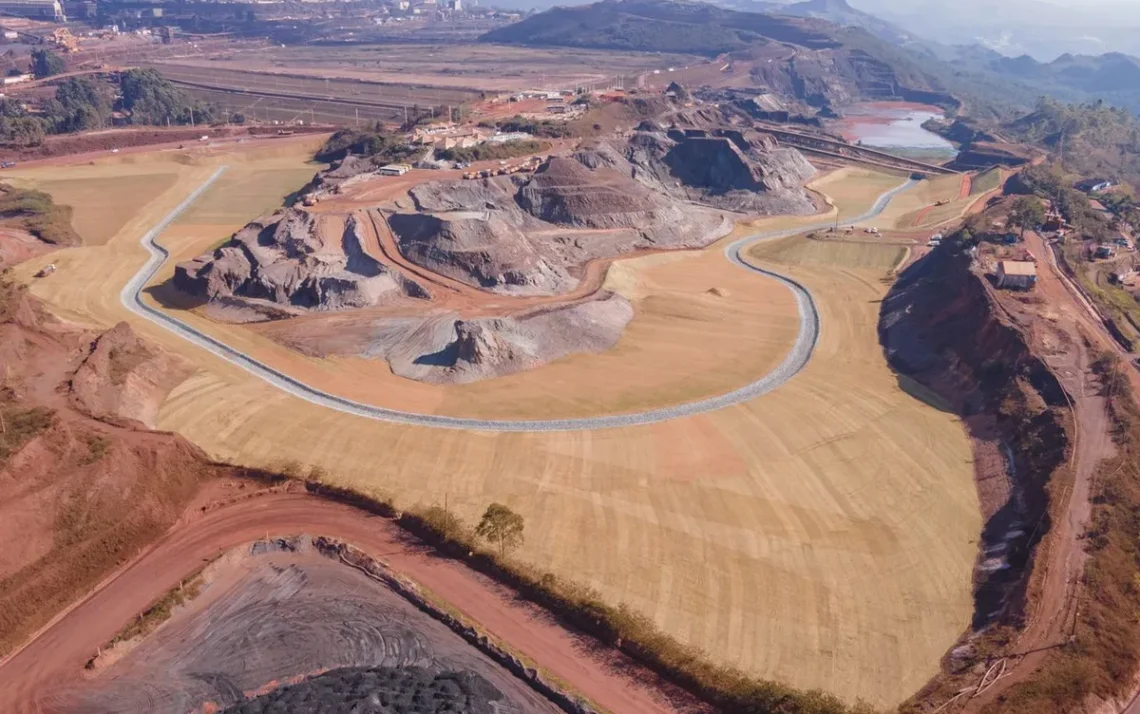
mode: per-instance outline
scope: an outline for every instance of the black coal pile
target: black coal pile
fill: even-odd
[[[376,668],[339,668],[224,709],[224,714],[495,714],[496,710],[492,703],[502,699],[502,694],[487,680],[472,672],[448,672],[436,673],[419,667],[380,667]]]

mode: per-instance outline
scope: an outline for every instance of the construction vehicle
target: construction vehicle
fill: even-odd
[[[54,30],[51,35],[51,41],[59,48],[67,52],[77,52],[79,49],[79,40],[65,27]]]

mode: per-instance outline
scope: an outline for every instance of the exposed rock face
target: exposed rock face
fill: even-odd
[[[324,225],[321,217],[296,208],[288,208],[248,225],[211,254],[177,266],[174,281],[181,290],[213,300],[241,297],[302,309],[333,310],[376,305],[393,296],[415,296],[425,294],[423,288],[401,275],[391,273],[363,251],[358,224],[352,218],[340,224],[330,221]]]
[[[555,157],[550,159],[518,192],[518,202],[524,211],[545,222],[562,226],[593,229],[633,228],[639,226],[658,229],[684,217],[681,210],[662,197],[655,195],[646,187],[606,167],[587,165],[576,158]]]
[[[422,266],[492,291],[527,293],[558,293],[576,285],[575,271],[588,261],[640,249],[701,247],[724,235],[729,228],[723,216],[684,201],[704,203],[717,208],[766,214],[808,214],[816,209],[802,185],[816,171],[797,150],[780,148],[771,137],[755,132],[691,130],[664,132],[647,123],[628,140],[603,142],[568,157],[552,157],[531,177],[502,177],[480,181],[427,183],[411,190],[418,214],[396,214],[389,219],[405,255]]]
[[[419,212],[391,214],[389,222],[404,255],[421,266],[483,289],[510,294],[558,294],[572,289],[579,283],[581,268],[591,260],[615,256],[642,248],[679,248],[704,246],[731,231],[731,223],[719,213],[699,206],[684,206],[633,178],[630,171],[614,170],[608,161],[587,152],[572,157],[551,157],[532,177],[516,176],[459,182],[427,182],[409,191]]]
[[[354,182],[375,174],[380,165],[371,157],[350,154],[333,163],[329,169],[317,173],[311,181],[301,192],[306,195],[323,196],[339,192],[341,187],[350,185]]]
[[[627,142],[605,145],[583,159],[589,162],[603,161],[615,169],[627,171],[640,183],[676,198],[698,201],[724,209],[764,214],[808,214],[816,209],[802,185],[816,172],[814,168],[796,149],[780,147],[770,135],[726,129],[688,129],[668,131],[638,131]]]
[[[525,222],[515,208],[514,213],[443,212],[435,214],[395,214],[389,218],[389,223],[399,242],[401,253],[410,260],[441,274],[478,287],[505,293],[528,294],[556,294],[573,288],[578,281],[570,276],[565,266],[555,261],[523,233],[519,225]]]
[[[126,322],[121,322],[91,342],[90,350],[70,381],[70,396],[77,409],[97,419],[114,421],[123,420],[140,422],[153,429],[159,407],[167,394],[193,372],[193,367],[180,358],[143,343]]]

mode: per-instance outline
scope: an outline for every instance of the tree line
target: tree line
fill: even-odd
[[[198,100],[176,87],[155,70],[149,68],[128,70],[120,73],[117,84],[81,76],[65,78],[57,87],[54,95],[34,111],[18,99],[0,98],[0,142],[22,146],[39,145],[47,135],[68,133],[104,128],[111,125],[114,113],[121,112],[124,122],[135,125],[184,125],[215,122],[218,117],[217,106]],[[37,50],[33,55],[33,68],[38,76],[53,76],[62,73],[62,61],[48,50]],[[233,121],[240,123],[242,117],[235,114]]]

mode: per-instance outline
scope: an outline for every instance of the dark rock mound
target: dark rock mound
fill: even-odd
[[[518,201],[522,208],[536,218],[559,225],[589,228],[633,227],[651,217],[651,212],[668,207],[662,196],[654,196],[649,189],[609,169],[591,169],[576,159],[555,157],[549,160],[519,192]]]
[[[400,668],[381,667],[377,668],[346,668],[336,669],[225,709],[223,714],[266,714],[282,712],[297,714],[495,714],[497,710],[493,703],[503,699],[502,694],[487,680],[472,672],[450,672],[434,673],[424,668],[412,667]]]
[[[539,293],[555,293],[571,289],[576,283],[563,266],[553,265],[505,214],[498,213],[455,212],[438,214],[396,214],[389,217],[389,223],[399,242],[401,252],[411,261],[447,276],[481,288],[504,292]]]

